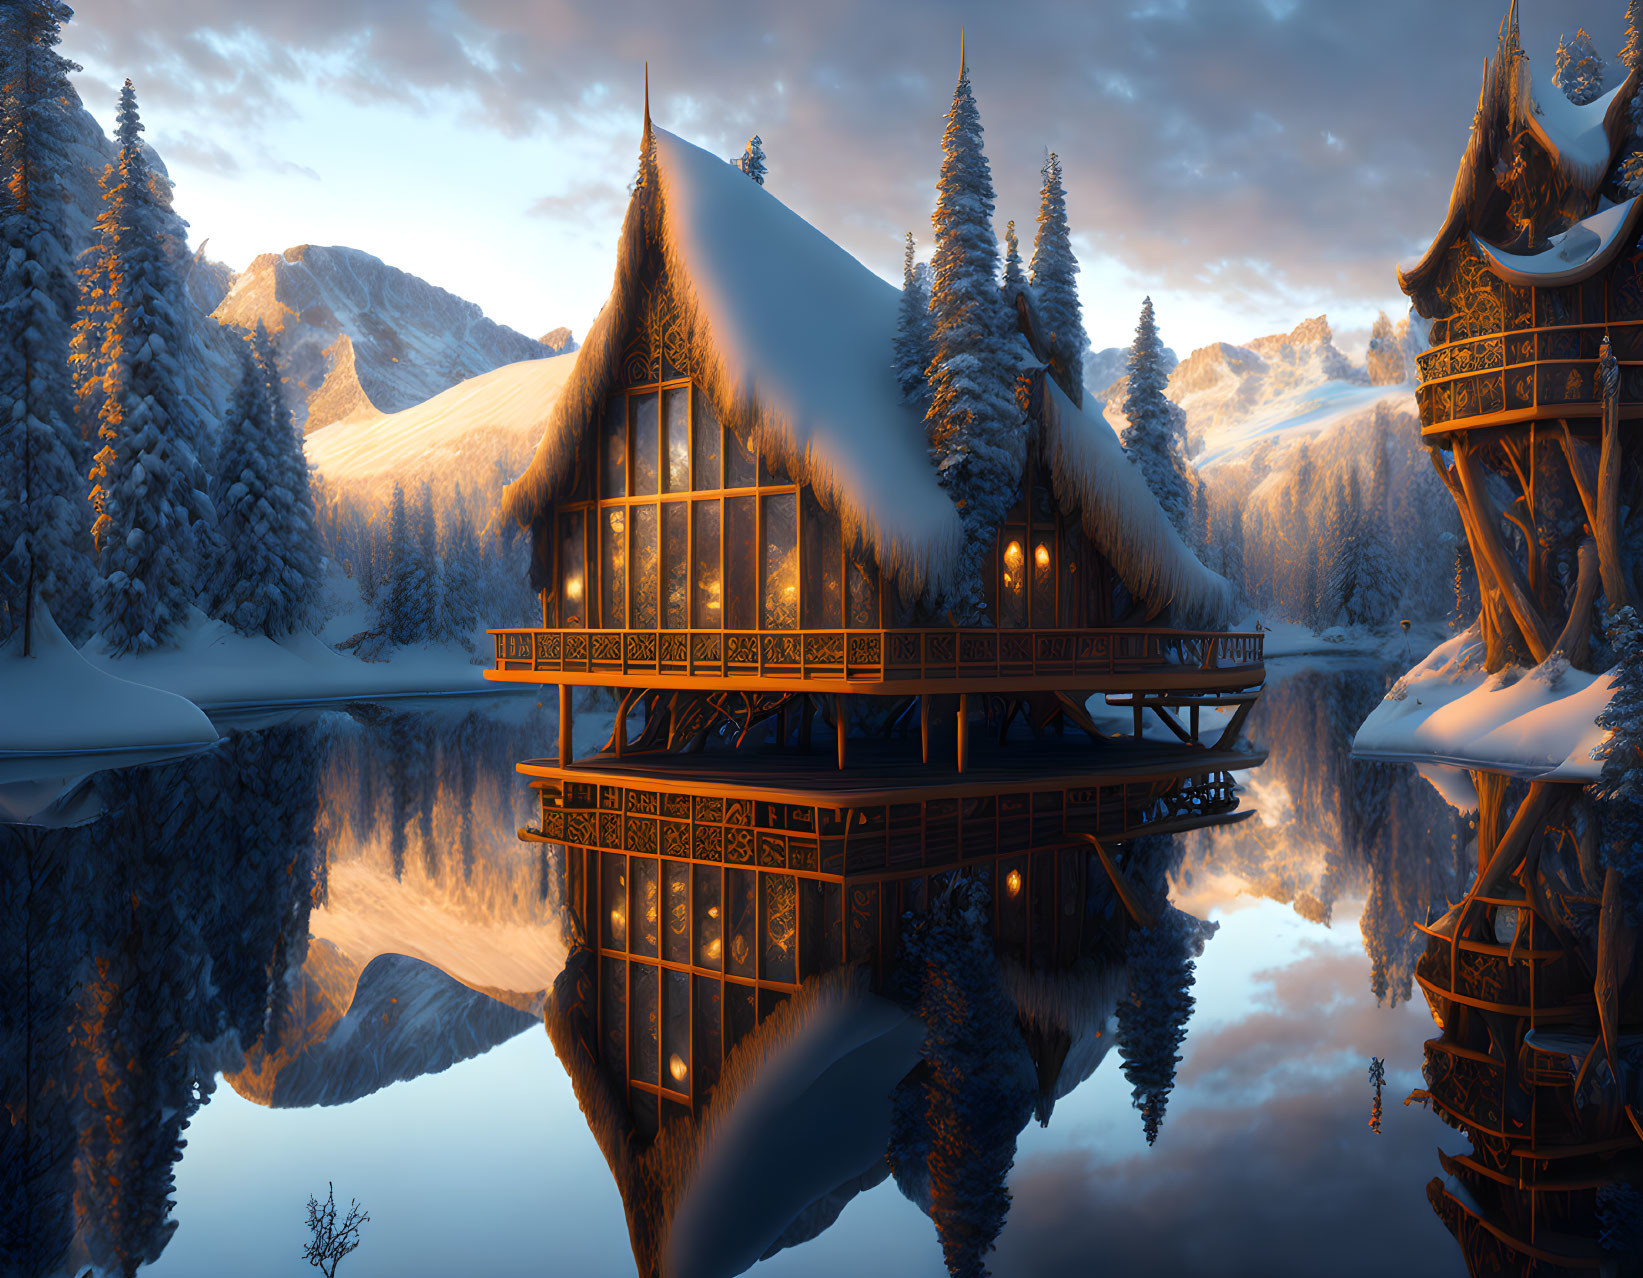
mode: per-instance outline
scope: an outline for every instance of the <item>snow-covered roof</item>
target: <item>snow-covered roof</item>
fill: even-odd
[[[648,245],[658,245],[688,332],[695,375],[722,420],[749,431],[761,453],[778,461],[838,513],[847,537],[858,537],[875,552],[882,569],[910,593],[943,586],[957,567],[963,536],[961,522],[930,461],[922,415],[902,399],[890,360],[900,293],[760,186],[716,156],[658,128],[653,130],[646,176],[630,204],[622,232],[612,295],[592,327],[527,471],[504,491],[499,515],[523,525],[536,517],[575,465],[577,444],[592,426],[619,372],[622,341],[637,311],[640,277]],[[1230,589],[1202,567],[1178,538],[1158,531],[1166,521],[1148,489],[1099,421],[1092,423],[1061,397],[1073,417],[1055,435],[1070,457],[1051,461],[1084,498],[1085,523],[1134,594],[1156,605],[1174,602],[1194,617],[1218,619]],[[1126,533],[1141,538],[1135,548],[1112,538]],[[1106,448],[1094,441],[1097,427],[1108,438]]]
[[[1520,45],[1514,12],[1503,25],[1497,55],[1488,60],[1466,150],[1459,164],[1443,226],[1419,261],[1397,273],[1404,292],[1412,296],[1427,285],[1448,248],[1467,232],[1496,273],[1513,283],[1547,285],[1575,282],[1597,271],[1612,258],[1612,252],[1592,254],[1579,264],[1557,268],[1557,274],[1507,273],[1517,269],[1500,261],[1503,256],[1485,237],[1498,232],[1509,194],[1496,178],[1502,167],[1511,165],[1519,138],[1526,137],[1542,151],[1566,189],[1566,204],[1595,211],[1600,187],[1631,127],[1626,107],[1639,86],[1640,68],[1633,68],[1618,86],[1588,104],[1575,104],[1560,90],[1551,74],[1536,78]]]
[[[1089,413],[1072,402],[1052,379],[1045,378],[1044,440],[1058,498],[1066,510],[1080,512],[1086,533],[1113,563],[1137,597],[1173,606],[1172,619],[1178,623],[1222,620],[1234,604],[1233,588],[1224,578],[1204,567],[1186,546],[1152,494],[1142,473],[1130,460],[1092,398]]]
[[[1473,245],[1497,276],[1511,283],[1523,285],[1553,286],[1577,282],[1608,263],[1623,246],[1633,241],[1643,200],[1634,197],[1618,204],[1613,205],[1576,223],[1563,232],[1549,237],[1547,247],[1533,254],[1514,254],[1492,247],[1473,233],[1470,237]]]

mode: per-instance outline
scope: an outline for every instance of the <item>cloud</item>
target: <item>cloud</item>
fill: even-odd
[[[443,110],[464,102],[477,126],[523,136],[547,129],[602,134],[638,129],[640,64],[650,59],[654,118],[727,155],[755,130],[768,146],[772,189],[881,272],[895,274],[903,228],[927,235],[942,124],[957,67],[954,39],[963,23],[999,199],[998,218],[1031,224],[1044,148],[1063,155],[1073,227],[1092,253],[1111,258],[1140,285],[1212,293],[1234,309],[1312,313],[1338,299],[1393,299],[1393,263],[1424,247],[1438,227],[1474,105],[1480,61],[1491,49],[1505,0],[1387,0],[1375,6],[1301,0],[1188,0],[987,6],[978,2],[769,6],[734,0],[682,5],[584,4],[569,0],[286,0],[278,5],[223,4],[221,0],[81,0],[69,51],[140,76],[155,100],[218,122],[218,129],[255,133],[259,113],[284,111],[282,86],[305,80],[355,99]],[[1525,41],[1543,66],[1558,33],[1549,16],[1525,14]],[[1595,31],[1601,46],[1618,47],[1618,15]],[[559,207],[551,195],[533,211],[548,217]]]
[[[626,187],[619,183],[607,180],[590,180],[576,183],[560,193],[542,196],[531,203],[526,210],[528,216],[558,221],[565,220],[585,223],[596,219],[621,217],[628,195]]]
[[[1424,1199],[1424,1185],[1441,1172],[1433,1146],[1462,1147],[1465,1141],[1424,1111],[1399,1105],[1433,1026],[1418,1007],[1379,1011],[1368,994],[1364,955],[1335,946],[1304,947],[1294,963],[1259,975],[1267,990],[1247,1017],[1211,1031],[1191,1031],[1159,1143],[1134,1157],[1106,1158],[1094,1147],[1020,1156],[1009,1182],[1013,1205],[990,1266],[999,1278],[1050,1273],[1241,1275],[1422,1276],[1463,1272],[1458,1250]],[[1373,1053],[1389,1061],[1383,1136],[1369,1133],[1367,1063]]]

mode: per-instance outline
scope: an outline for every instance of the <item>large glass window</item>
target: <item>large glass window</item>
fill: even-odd
[[[758,457],[749,440],[719,421],[705,394],[685,383],[613,392],[596,434],[590,465],[580,466],[575,498],[561,501],[557,532],[559,625],[619,629],[716,629],[875,628],[882,624],[878,568],[864,547],[846,552],[837,512],[824,510],[810,491],[794,483],[783,466]]]
[[[581,628],[586,625],[586,596],[584,542],[585,514],[579,509],[560,516],[559,570],[560,626]]]
[[[763,514],[763,578],[761,626],[768,631],[797,628],[799,611],[798,588],[797,505],[794,493],[781,493],[762,498]]]
[[[670,493],[687,492],[691,486],[690,468],[691,454],[689,414],[690,394],[689,387],[676,387],[663,390],[663,448],[665,463],[663,491]]]
[[[653,392],[629,397],[633,412],[632,433],[632,496],[650,496],[658,492],[658,434],[657,395]]]
[[[690,572],[688,537],[688,522],[691,503],[677,501],[664,503],[662,509],[663,627],[671,629],[683,629],[689,626]]]
[[[695,628],[716,629],[724,625],[722,603],[720,501],[714,500],[692,502],[694,537],[692,599],[692,621]]]
[[[726,629],[755,629],[759,585],[756,516],[757,497],[730,497],[724,501],[725,519],[724,542],[725,582],[724,612]]]

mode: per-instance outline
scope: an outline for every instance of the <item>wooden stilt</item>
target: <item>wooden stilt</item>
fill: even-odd
[[[573,757],[573,731],[572,686],[561,682],[558,686],[558,755],[560,766],[567,766]]]
[[[929,693],[923,693],[920,699],[921,762],[927,766],[930,761],[931,729],[931,705],[932,699]]]
[[[613,738],[614,754],[619,758],[624,756],[626,752],[627,736],[627,717],[631,699],[631,693],[622,697],[617,710],[614,727]]]
[[[956,735],[957,739],[957,771],[961,774],[966,771],[969,741],[968,716],[968,694],[961,693],[958,698],[957,725]]]
[[[835,694],[835,707],[837,768],[842,771],[845,767],[847,759],[847,746],[849,715],[848,710],[848,697],[844,694]]]

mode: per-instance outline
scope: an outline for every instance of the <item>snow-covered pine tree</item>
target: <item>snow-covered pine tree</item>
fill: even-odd
[[[1342,587],[1350,533],[1350,522],[1346,507],[1346,493],[1344,483],[1338,478],[1330,487],[1325,504],[1320,536],[1317,546],[1317,567],[1310,621],[1315,630],[1323,630],[1341,621],[1342,604]]]
[[[1002,292],[1006,307],[1013,310],[1018,296],[1026,287],[1026,277],[1023,270],[1015,221],[1007,221],[1005,236],[1006,250],[1004,260]]]
[[[905,402],[925,409],[929,406],[929,383],[925,374],[933,357],[929,296],[928,272],[925,264],[914,262],[915,244],[913,233],[908,231],[905,238],[904,255],[904,283],[898,311],[897,330],[893,342],[893,364]]]
[[[1627,106],[1632,136],[1627,140],[1620,167],[1620,184],[1633,195],[1643,193],[1643,89],[1634,92]],[[1624,42],[1618,58],[1627,74],[1643,63],[1643,0],[1628,0],[1626,13]]]
[[[1390,620],[1398,600],[1399,588],[1394,564],[1389,509],[1390,487],[1390,464],[1388,430],[1384,418],[1378,416],[1375,423],[1369,481],[1358,523],[1359,550],[1356,615],[1350,620],[1377,628]]]
[[[743,155],[732,161],[742,172],[762,187],[766,173],[766,163],[761,139],[757,134],[748,139]]]
[[[421,598],[422,606],[418,628],[422,639],[439,639],[444,633],[442,565],[438,551],[438,526],[433,502],[431,482],[424,480],[421,485],[414,519],[419,555],[427,577],[428,588]]]
[[[266,419],[264,448],[283,499],[277,512],[282,572],[279,585],[281,608],[272,633],[288,633],[304,625],[318,596],[322,577],[323,561],[302,431],[297,428],[284,390],[277,343],[259,319],[251,343],[252,356],[262,382]]]
[[[1362,512],[1362,491],[1356,468],[1349,468],[1345,481],[1338,482],[1342,526],[1339,545],[1330,567],[1329,592],[1337,602],[1337,621],[1347,624],[1360,623],[1364,618],[1364,601],[1361,596]]]
[[[1604,65],[1585,29],[1580,27],[1574,36],[1565,40],[1561,36],[1555,58],[1555,81],[1572,103],[1583,105],[1595,100],[1603,91]]]
[[[142,130],[133,86],[128,79],[122,90],[117,124],[118,160],[103,177],[103,205],[97,224],[105,286],[99,438],[101,442],[92,473],[93,536],[104,572],[96,591],[95,624],[110,653],[125,654],[154,648],[171,642],[184,624],[194,597],[197,546],[212,516],[196,451],[200,433],[177,354],[186,346],[182,283],[174,271],[160,227],[160,211],[139,137]]]
[[[1189,533],[1192,488],[1187,477],[1184,436],[1165,395],[1167,376],[1163,369],[1163,348],[1156,327],[1150,296],[1144,299],[1126,367],[1128,380],[1123,409],[1128,424],[1120,435],[1126,454],[1138,466],[1167,517],[1184,539]]]
[[[1634,609],[1627,605],[1610,616],[1605,635],[1616,660],[1614,692],[1595,723],[1610,734],[1591,754],[1603,763],[1600,777],[1592,790],[1600,805],[1603,863],[1620,874],[1628,922],[1634,926],[1643,922],[1643,628]]]
[[[1180,1058],[1176,1051],[1184,1040],[1194,1001],[1191,992],[1196,967],[1190,956],[1189,918],[1164,901],[1157,919],[1150,928],[1131,930],[1126,943],[1129,988],[1117,1009],[1116,1043],[1126,1079],[1132,1086],[1132,1105],[1142,1113],[1143,1131],[1150,1147],[1158,1138]]]
[[[411,526],[403,487],[396,481],[393,492],[387,538],[388,546],[388,563],[385,588],[382,592],[375,632],[390,645],[416,642],[425,637],[425,598],[429,585],[426,569],[422,561],[420,541]]]
[[[994,193],[979,114],[961,54],[961,70],[943,139],[943,157],[933,222],[935,242],[930,302],[934,352],[928,371],[931,396],[926,416],[927,436],[940,481],[958,509],[965,534],[959,567],[943,603],[958,625],[977,625],[987,620],[982,570],[991,560],[997,531],[1016,496],[1025,459],[1025,423],[1014,397],[1014,373],[1006,348],[1006,319],[998,288],[998,248],[992,224]]]
[[[89,619],[93,570],[89,554],[89,513],[83,499],[83,456],[73,427],[74,391],[68,368],[70,328],[77,292],[70,253],[62,175],[74,162],[64,103],[78,101],[67,77],[79,67],[56,52],[62,26],[73,15],[61,0],[0,0],[0,165],[7,188],[0,196],[0,640],[21,627],[23,654],[31,653],[35,603],[48,602],[59,625],[74,638],[84,635]]]
[[[279,635],[287,632],[282,588],[284,544],[281,513],[291,496],[281,487],[267,433],[269,415],[264,378],[249,349],[241,351],[240,379],[231,397],[219,437],[218,466],[213,497],[218,518],[215,560],[210,578],[210,612],[245,635]]]
[[[1051,344],[1052,369],[1061,388],[1074,403],[1081,405],[1083,396],[1082,371],[1083,353],[1088,343],[1082,326],[1081,307],[1076,282],[1079,267],[1071,247],[1060,161],[1055,152],[1049,152],[1042,167],[1041,203],[1030,268],[1038,315]]]

